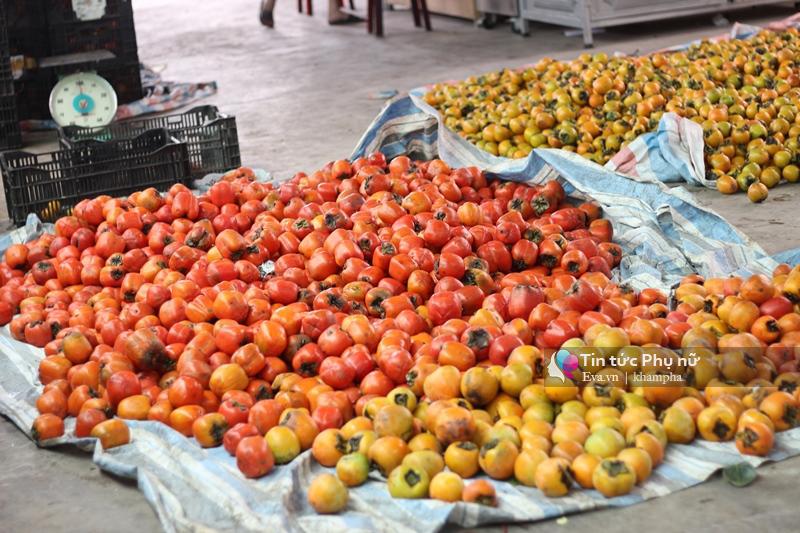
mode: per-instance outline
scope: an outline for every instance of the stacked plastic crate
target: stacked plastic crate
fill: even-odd
[[[22,75],[14,81],[18,119],[49,119],[49,93],[59,77],[80,70],[93,70],[110,82],[117,93],[119,103],[127,103],[140,99],[143,95],[131,0],[107,0],[103,2],[74,2],[70,0],[0,0],[5,12],[4,25],[9,39],[3,49],[21,68]],[[40,68],[41,58],[99,51],[106,50],[114,54],[113,58],[93,62],[70,64],[54,68]]]
[[[5,6],[0,2],[0,58],[0,150],[16,148],[21,145],[21,140],[14,89],[13,76],[10,61],[8,34],[6,26]]]
[[[16,100],[18,120],[33,119],[45,120],[50,118],[48,106],[49,93],[55,83],[54,72],[36,68],[39,59],[50,55],[46,15],[46,2],[42,0],[0,0],[4,4],[5,14],[5,27],[8,34],[8,51],[15,69],[14,90]]]
[[[72,0],[49,0],[47,14],[49,48],[51,56],[106,50],[114,54],[115,58],[101,61],[96,66],[97,73],[109,81],[116,91],[119,103],[127,103],[143,97],[136,37],[131,0],[107,0],[103,3],[89,3],[91,9],[80,10],[74,7]],[[70,74],[70,69],[57,69],[57,74]]]

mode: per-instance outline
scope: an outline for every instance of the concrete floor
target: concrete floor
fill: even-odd
[[[164,78],[185,81],[217,80],[220,92],[208,101],[237,116],[243,160],[248,165],[265,168],[280,176],[316,169],[329,160],[347,156],[384,102],[375,96],[382,90],[395,89],[402,92],[420,85],[535,61],[539,57],[571,58],[582,51],[581,38],[565,36],[561,28],[534,23],[529,39],[513,35],[507,25],[488,32],[463,21],[434,16],[432,34],[413,27],[410,12],[386,13],[387,38],[380,40],[368,35],[362,25],[330,27],[325,23],[324,1],[315,2],[315,17],[299,16],[292,0],[280,0],[276,13],[276,30],[266,30],[257,23],[257,0],[134,0],[140,58],[152,66],[165,66]],[[11,532],[38,530],[67,531],[79,528],[86,532],[117,531],[158,531],[159,525],[154,514],[133,484],[100,473],[85,454],[69,449],[39,450],[6,419],[1,419],[0,434],[0,530]],[[701,486],[632,507],[571,516],[564,526],[572,531],[617,530],[683,531],[700,527],[722,532],[796,531],[796,480],[800,470],[800,458],[760,469],[761,479],[748,489],[734,489],[718,478]],[[716,209],[772,253],[800,245],[800,235],[796,230],[796,210],[784,208],[800,199],[799,187],[783,186],[774,190],[766,203],[754,206],[741,196],[724,197],[713,191],[698,191],[699,201]],[[726,28],[714,27],[709,16],[610,29],[595,36],[596,50],[632,53],[652,50],[723,32]],[[739,11],[728,18],[755,24],[788,16],[794,11],[789,7]],[[558,526],[548,521],[523,528],[541,531]]]

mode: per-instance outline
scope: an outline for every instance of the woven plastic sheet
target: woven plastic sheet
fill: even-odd
[[[609,170],[632,177],[667,183],[676,183],[685,182],[692,185],[716,188],[715,181],[705,177],[704,150],[704,141],[702,128],[699,124],[672,113],[666,113],[662,118],[656,131],[640,135],[616,154],[605,166]]]

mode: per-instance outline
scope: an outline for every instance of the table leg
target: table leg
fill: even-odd
[[[429,12],[427,6],[427,0],[419,0],[423,18],[424,20],[424,24],[426,31],[431,31],[431,26]]]
[[[375,8],[377,24],[376,27],[376,36],[381,37],[384,35],[383,20],[383,0],[375,0]]]

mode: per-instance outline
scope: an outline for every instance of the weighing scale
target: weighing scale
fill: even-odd
[[[89,128],[105,127],[112,122],[118,107],[117,96],[111,84],[105,79],[93,72],[84,71],[70,74],[60,79],[51,92],[49,103],[49,110],[56,123],[60,126],[75,126]]]
[[[114,119],[118,106],[117,95],[112,85],[105,79],[93,72],[86,70],[66,75],[57,82],[50,93],[49,108],[52,118],[60,127],[71,126],[90,128],[100,128],[109,125]],[[71,56],[64,56],[49,58],[43,61],[40,67],[45,68],[79,62],[88,54],[78,54]],[[46,220],[61,212],[61,202],[53,199],[40,213]],[[105,50],[99,53],[90,53],[87,55],[104,57]]]

